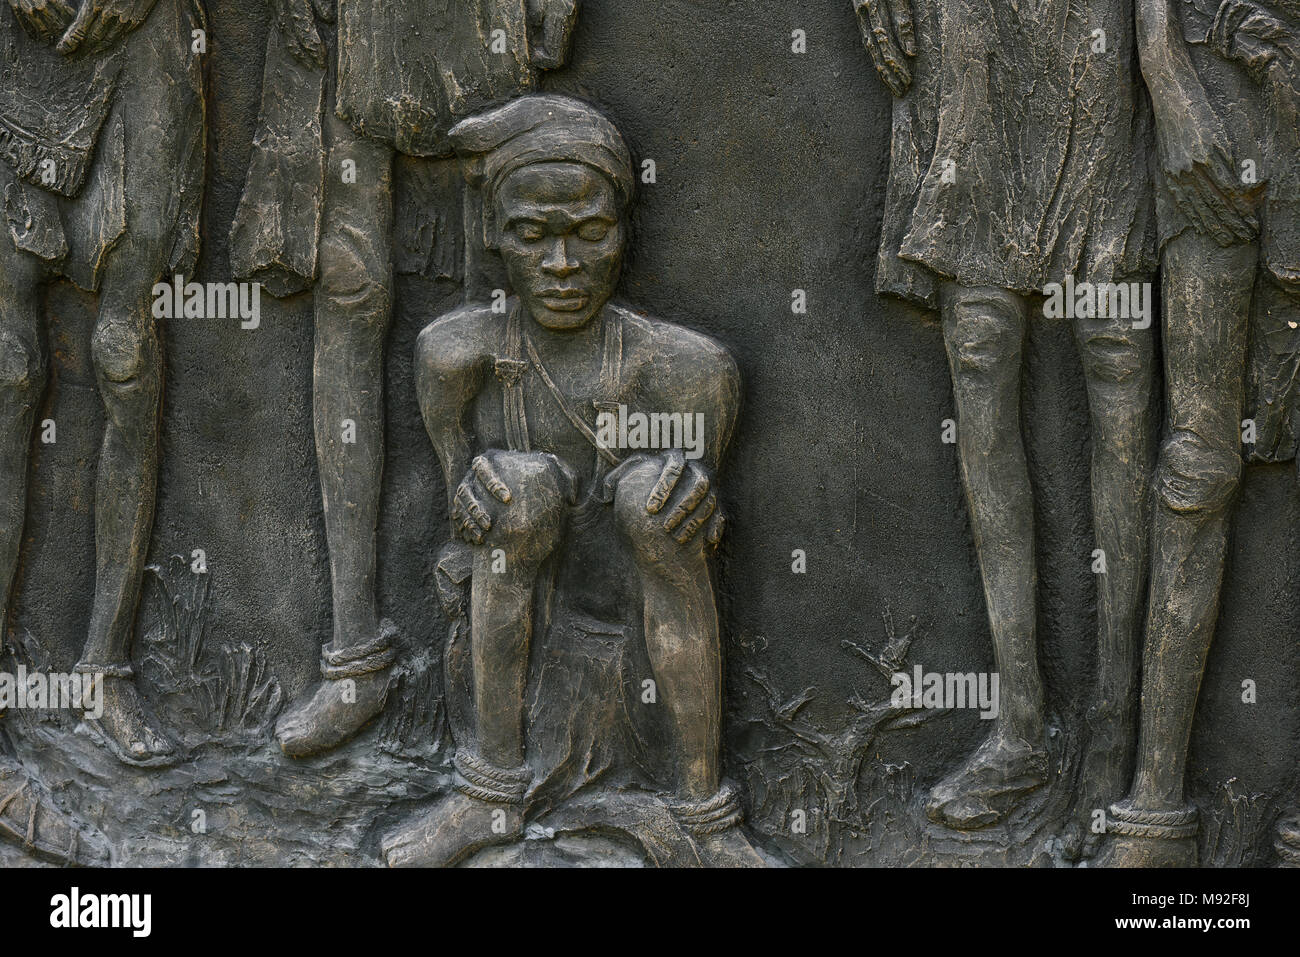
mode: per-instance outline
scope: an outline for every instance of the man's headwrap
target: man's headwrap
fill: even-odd
[[[625,209],[635,190],[635,174],[632,159],[623,137],[613,123],[594,108],[576,99],[555,95],[527,95],[458,123],[449,134],[460,159],[465,176],[470,185],[482,188],[485,235],[491,236],[489,225],[495,214],[495,197],[497,189],[513,171],[539,163],[570,162],[585,165],[603,174],[613,185]]]

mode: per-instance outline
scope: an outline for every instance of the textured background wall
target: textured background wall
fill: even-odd
[[[916,631],[908,661],[939,672],[990,668],[991,648],[953,446],[940,443],[940,423],[954,412],[940,337],[932,317],[873,294],[873,276],[889,141],[889,97],[860,44],[849,0],[586,0],[572,66],[546,79],[546,87],[592,100],[620,124],[638,157],[656,160],[659,182],[642,190],[623,295],[640,308],[715,336],[738,356],[746,386],[743,420],[724,481],[731,524],[721,569],[730,696],[729,763],[753,795],[758,832],[784,831],[794,808],[812,811],[812,833],[769,842],[796,859],[875,863],[916,859],[924,790],[986,731],[973,712],[935,719],[915,729],[851,737],[852,697],[875,701],[888,693],[887,680],[846,642],[879,654],[889,635]],[[312,321],[309,295],[278,302],[267,296],[260,330],[242,331],[235,321],[175,319],[168,326],[164,469],[152,561],[204,548],[211,576],[209,635],[260,646],[289,696],[311,683],[330,624],[328,576],[310,419]],[[1297,576],[1300,572],[1300,502],[1291,468],[1251,469],[1234,534],[1223,619],[1203,688],[1191,765],[1196,796],[1205,804],[1231,806],[1218,854],[1224,862],[1267,854],[1273,811],[1295,794],[1300,728]],[[1068,329],[1042,322],[1033,330],[1024,409],[1038,498],[1042,660],[1065,754],[1074,753],[1094,671],[1094,601],[1087,478],[1088,444],[1081,372]],[[40,448],[20,586],[18,622],[69,665],[82,642],[91,597],[93,470],[102,420],[88,359],[93,299],[61,285],[49,297],[58,444]],[[407,649],[438,648],[446,629],[431,588],[431,562],[445,534],[444,490],[415,406],[409,367],[415,333],[459,296],[452,280],[402,277],[389,351],[386,498],[381,534],[383,612],[399,624]],[[262,0],[210,0],[210,157],[200,281],[229,279],[228,230],[243,184],[257,114],[268,13]],[[769,690],[783,703],[810,690],[809,703],[788,721],[773,714]],[[793,289],[807,290],[808,315],[790,313]],[[1258,704],[1239,701],[1244,678],[1258,682]],[[807,31],[808,53],[789,52],[795,28]],[[791,574],[793,549],[807,551],[807,574]],[[142,634],[156,615],[148,595],[142,609]],[[398,205],[422,201],[414,188],[398,194]]]

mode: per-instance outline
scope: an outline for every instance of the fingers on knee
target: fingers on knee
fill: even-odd
[[[0,328],[0,389],[13,393],[28,394],[39,391],[45,385],[46,369],[43,353],[34,335],[14,329]]]
[[[495,472],[510,490],[510,503],[497,503],[496,517],[485,541],[488,545],[513,549],[521,560],[541,560],[554,548],[563,532],[568,504],[571,499],[565,477],[550,456],[534,453],[498,452],[488,456]]]
[[[1161,500],[1174,512],[1213,512],[1228,507],[1238,488],[1244,466],[1239,451],[1213,446],[1196,433],[1180,429],[1172,435],[1162,448],[1155,484]]]
[[[652,515],[647,509],[647,504],[658,483],[667,459],[663,457],[655,457],[627,472],[620,481],[615,492],[613,507],[617,527],[638,560],[656,563],[680,562],[697,553],[703,554],[703,534],[698,534],[684,545],[679,544],[664,526],[676,503],[689,491],[684,487],[691,475],[689,470],[685,473],[665,506]],[[690,521],[689,516],[683,522]]]

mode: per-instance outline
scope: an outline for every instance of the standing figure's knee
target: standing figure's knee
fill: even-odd
[[[25,404],[34,401],[43,390],[48,375],[44,355],[35,332],[24,329],[0,327],[0,391],[6,397],[16,397]]]
[[[386,330],[391,303],[391,271],[388,257],[383,250],[385,238],[362,226],[347,224],[336,224],[322,236],[320,247],[320,293],[328,304],[346,311],[349,323],[359,326],[358,330],[381,334]]]
[[[999,382],[1018,381],[1026,319],[1023,304],[1015,294],[1003,290],[981,289],[956,289],[945,293],[943,305],[945,342],[954,379],[959,385],[965,380]]]
[[[160,393],[161,353],[156,334],[152,329],[144,329],[133,323],[109,321],[96,326],[92,339],[92,358],[99,382],[107,402],[142,403],[149,408],[155,403]]]
[[[1095,382],[1117,386],[1147,383],[1154,368],[1153,353],[1149,345],[1150,330],[1119,330],[1108,324],[1086,330],[1080,337],[1082,363],[1086,375]],[[1145,337],[1147,342],[1140,341],[1138,337]]]
[[[1155,483],[1161,501],[1174,512],[1215,512],[1228,507],[1238,488],[1243,468],[1239,451],[1215,447],[1195,432],[1181,429],[1175,431],[1162,447]]]
[[[546,453],[527,453],[507,451],[492,451],[485,454],[497,476],[511,492],[508,504],[493,499],[494,516],[491,527],[484,537],[485,547],[506,549],[507,557],[528,566],[536,565],[546,558],[558,544],[564,532],[569,507],[574,502],[576,480],[554,456]]]
[[[664,568],[686,566],[704,561],[706,535],[699,530],[684,543],[678,541],[676,535],[691,518],[688,514],[673,528],[668,527],[677,507],[685,499],[702,503],[711,495],[716,496],[716,490],[710,488],[708,477],[687,465],[677,487],[661,507],[652,512],[649,506],[652,498],[660,489],[660,480],[667,462],[667,456],[656,456],[648,459],[625,472],[615,487],[613,505],[616,525],[638,564]]]

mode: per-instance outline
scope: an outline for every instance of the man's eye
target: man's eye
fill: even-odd
[[[606,238],[610,229],[606,224],[600,223],[588,223],[579,228],[578,235],[582,240],[590,242],[599,242]]]
[[[544,231],[541,227],[530,224],[521,224],[516,227],[516,234],[522,241],[530,243],[540,241],[544,235]]]

